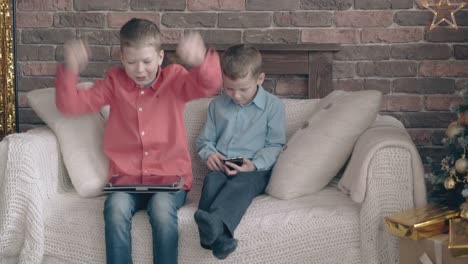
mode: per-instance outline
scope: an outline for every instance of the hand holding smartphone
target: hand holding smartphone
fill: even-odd
[[[241,157],[237,157],[235,158],[231,158],[223,160],[223,163],[231,169],[235,169],[226,164],[226,162],[230,162],[236,164],[238,166],[242,166],[243,164],[243,158]]]

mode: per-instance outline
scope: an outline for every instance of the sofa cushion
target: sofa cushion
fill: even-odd
[[[273,172],[266,190],[268,194],[280,199],[290,199],[317,192],[326,186],[342,167],[351,154],[354,144],[361,133],[375,120],[381,104],[382,94],[377,91],[363,91],[355,92],[335,91],[320,101],[317,109],[287,143],[280,155],[274,167]]]
[[[30,91],[27,95],[29,104],[35,112],[50,128],[56,135],[60,145],[60,149],[63,156],[64,163],[71,181],[78,194],[83,197],[91,197],[96,196],[102,193],[102,189],[107,182],[108,166],[108,160],[102,149],[102,139],[104,131],[104,122],[99,113],[94,113],[86,114],[75,117],[66,117],[57,110],[55,103],[55,88],[46,88]],[[93,83],[83,83],[78,86],[84,88],[90,87]]]

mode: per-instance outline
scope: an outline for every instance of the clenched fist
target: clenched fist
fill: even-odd
[[[64,48],[65,66],[71,71],[77,74],[85,68],[88,62],[90,54],[89,46],[81,40],[75,39],[77,40],[72,40],[65,43]]]

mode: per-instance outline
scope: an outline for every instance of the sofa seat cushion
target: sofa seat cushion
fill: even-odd
[[[266,263],[304,263],[305,259],[311,261],[306,263],[360,263],[359,205],[354,203],[334,186],[330,186],[315,194],[291,200],[279,200],[267,195],[257,197],[245,215],[235,233],[235,237],[239,240],[239,248],[222,263],[257,263],[261,258]],[[61,259],[75,259],[82,263],[104,263],[105,255],[103,208],[105,197],[90,199],[79,198],[75,193],[67,193],[56,198],[45,222],[45,259],[52,263]],[[193,216],[198,202],[190,202],[179,209],[179,263],[220,263],[211,252],[200,247],[198,232]],[[132,236],[134,263],[152,263],[151,230],[146,211],[140,211],[133,217],[132,228]]]

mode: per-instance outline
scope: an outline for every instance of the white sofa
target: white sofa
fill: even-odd
[[[235,233],[239,243],[238,249],[223,262],[214,258],[211,252],[200,247],[197,228],[193,218],[197,205],[204,176],[207,170],[194,151],[194,141],[203,125],[209,99],[202,99],[188,104],[186,111],[186,124],[193,163],[194,185],[185,204],[179,211],[179,263],[335,263],[398,263],[398,240],[386,233],[383,216],[424,203],[423,176],[420,170],[422,164],[413,144],[400,122],[391,117],[379,116],[371,127],[359,137],[354,148],[360,157],[353,156],[349,162],[344,173],[367,174],[348,177],[353,182],[364,184],[364,192],[354,197],[344,193],[338,187],[338,177],[334,178],[326,187],[317,193],[290,200],[280,200],[266,194],[257,197],[245,215]],[[0,144],[0,263],[81,263],[105,263],[105,253],[103,207],[105,196],[94,198],[81,198],[74,189],[65,169],[56,135],[46,126],[6,137]],[[134,216],[132,230],[134,263],[152,263],[151,234],[146,212],[140,211]],[[288,139],[299,128],[313,111],[320,99],[283,99],[286,109],[287,133]]]

